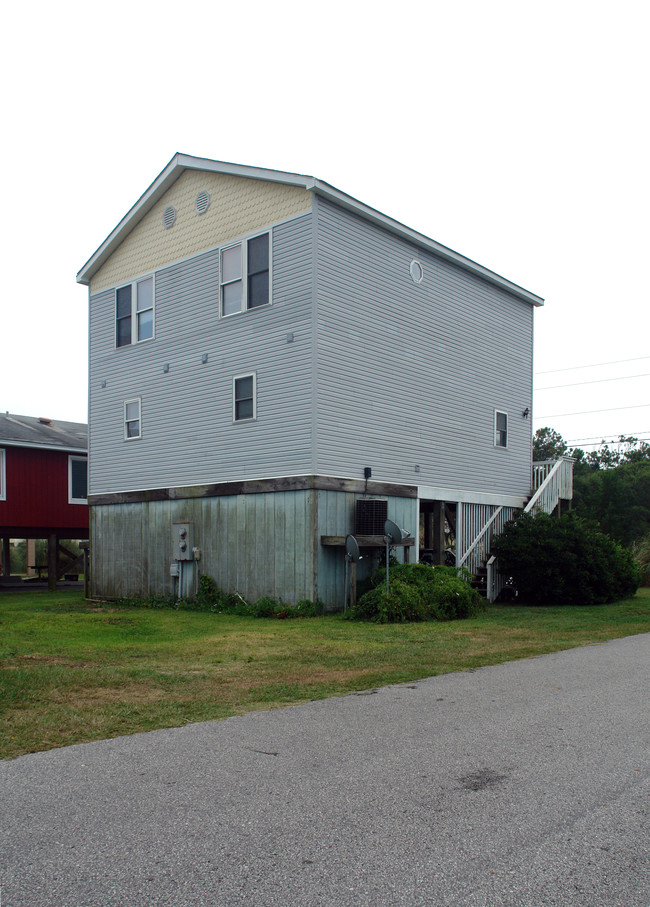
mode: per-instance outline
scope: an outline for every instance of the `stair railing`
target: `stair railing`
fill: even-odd
[[[573,495],[573,465],[576,459],[569,457],[563,457],[555,461],[545,461],[533,464],[533,486],[536,490],[525,508],[524,512],[536,513],[541,512],[552,513],[561,499],[571,499]]]

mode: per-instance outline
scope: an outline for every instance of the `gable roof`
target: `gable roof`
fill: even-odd
[[[260,180],[302,188],[328,200],[468,271],[536,306],[543,305],[543,299],[460,254],[370,207],[325,182],[310,176],[218,161],[177,153],[77,274],[77,282],[86,285],[134,228],[187,169]]]
[[[0,445],[10,446],[33,447],[62,450],[75,453],[86,454],[88,447],[88,429],[86,423],[77,423],[4,413],[0,415]]]

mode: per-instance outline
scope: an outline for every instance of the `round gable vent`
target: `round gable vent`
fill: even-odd
[[[415,260],[411,261],[409,270],[412,280],[416,283],[422,283],[424,276],[424,271],[422,266],[419,261]]]
[[[171,205],[166,207],[163,213],[163,224],[165,229],[169,229],[174,225],[176,218],[176,210],[174,206]]]
[[[210,204],[210,194],[205,190],[201,190],[198,194],[195,201],[195,207],[198,214],[200,215],[206,212]]]

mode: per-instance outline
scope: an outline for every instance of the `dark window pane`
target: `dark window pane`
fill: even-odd
[[[117,289],[117,294],[116,305],[117,319],[121,318],[125,316],[130,316],[131,312],[131,285]]]
[[[130,344],[131,342],[131,317],[130,316],[122,318],[117,321],[116,344],[119,347]]]
[[[252,399],[253,395],[253,376],[249,376],[235,380],[235,400],[240,401],[246,399]]]
[[[502,432],[507,430],[507,415],[504,413],[497,413],[497,427],[498,431]]]
[[[140,433],[139,421],[131,421],[127,423],[127,437],[129,438],[138,437]]]
[[[248,297],[247,304],[249,309],[269,303],[269,275],[267,271],[261,273],[249,276],[248,281]]]
[[[249,419],[253,418],[253,400],[244,400],[236,403],[236,420]]]
[[[265,234],[248,241],[248,273],[249,275],[268,270],[269,266],[269,235]]]
[[[74,499],[87,499],[87,460],[73,459],[71,462],[71,497]]]

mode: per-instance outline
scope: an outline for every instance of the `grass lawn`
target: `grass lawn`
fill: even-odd
[[[81,591],[0,593],[0,759],[65,745],[227,716],[478,667],[650,631],[650,589],[644,587],[634,597],[613,605],[586,607],[547,607],[491,606],[478,618],[457,622],[384,625],[353,623],[336,616],[285,621],[254,619],[218,614],[101,605],[84,601]]]

